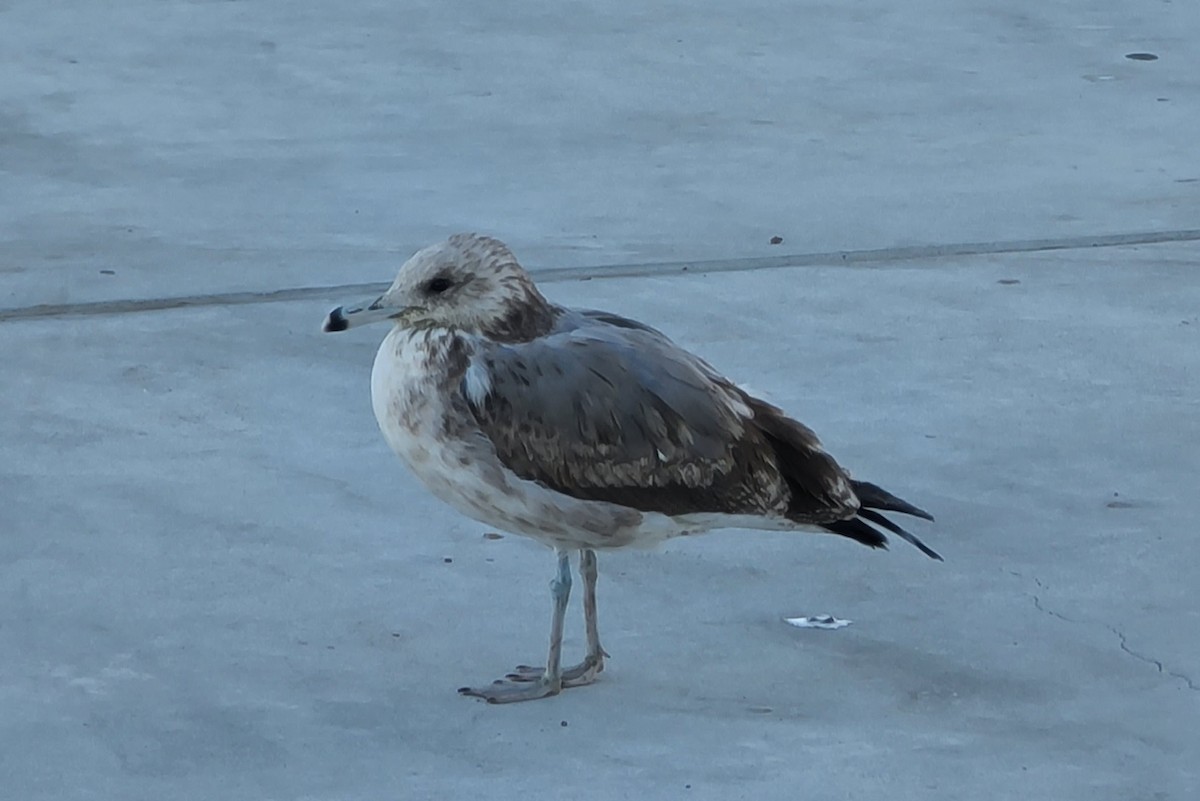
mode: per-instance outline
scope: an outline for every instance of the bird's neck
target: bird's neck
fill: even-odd
[[[562,310],[546,300],[534,285],[522,286],[522,293],[506,302],[504,309],[481,328],[481,333],[490,340],[509,344],[529,341],[547,334],[553,329],[556,321]]]

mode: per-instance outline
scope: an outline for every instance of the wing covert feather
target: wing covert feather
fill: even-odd
[[[510,344],[480,341],[472,358],[473,369],[485,369],[490,391],[467,405],[504,464],[520,476],[574,497],[618,503],[645,511],[679,514],[700,512],[788,515],[792,491],[781,472],[774,449],[757,425],[741,391],[715,373],[712,368],[651,328],[591,319],[589,325],[559,331],[529,342]],[[823,515],[833,520],[844,507],[830,502]]]

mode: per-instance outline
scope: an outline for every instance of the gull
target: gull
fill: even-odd
[[[886,548],[886,529],[937,560],[940,556],[881,512],[895,512],[932,520],[928,513],[871,483],[852,479],[807,427],[743,389],[648,325],[609,312],[566,308],[547,301],[507,246],[493,237],[459,234],[415,253],[401,268],[389,289],[371,302],[336,308],[328,314],[322,330],[333,333],[372,322],[390,322],[391,329],[378,349],[371,376],[372,407],[384,439],[432,494],[474,520],[537,540],[555,549],[558,567],[551,583],[553,614],[545,668],[523,665],[489,685],[458,690],[495,704],[538,699],[593,682],[605,665],[596,615],[597,551],[653,545],[669,538],[724,528],[831,532],[874,548]],[[561,640],[572,580],[570,555],[578,551],[587,645],[583,661],[569,668],[561,665]]]

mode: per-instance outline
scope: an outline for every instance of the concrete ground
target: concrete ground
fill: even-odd
[[[1200,173],[1193,144],[1200,113],[1196,4],[961,2],[568,4],[233,2],[40,3],[0,2],[0,558],[0,797],[18,799],[421,799],[425,798],[1038,799],[1192,801],[1200,792],[1200,618],[1196,603],[1196,477],[1200,472]],[[653,323],[813,426],[842,463],[934,512],[939,522],[913,528],[947,559],[936,564],[901,542],[882,554],[833,537],[731,531],[601,558],[601,634],[613,658],[598,685],[532,704],[493,708],[453,692],[543,655],[549,620],[550,554],[518,536],[492,538],[424,493],[382,443],[370,411],[367,374],[381,330],[318,334],[326,310],[386,279],[409,251],[463,228],[507,239],[556,301],[615,310]],[[796,630],[782,618],[824,612],[855,621],[840,631]],[[583,649],[578,609],[569,618],[568,651]]]

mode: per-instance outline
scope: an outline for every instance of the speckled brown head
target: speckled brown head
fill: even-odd
[[[496,239],[466,232],[418,251],[400,269],[390,288],[371,303],[333,309],[322,326],[325,332],[334,332],[386,319],[404,328],[450,328],[478,334],[503,342],[526,341],[551,330],[556,309],[548,303],[506,245]]]

